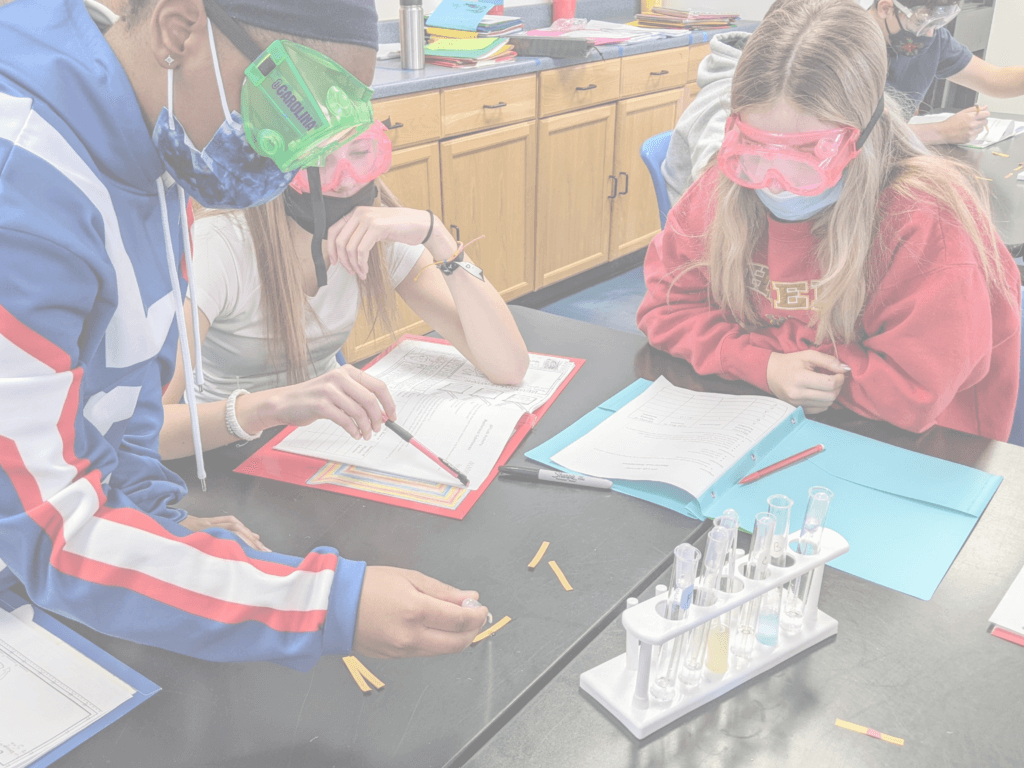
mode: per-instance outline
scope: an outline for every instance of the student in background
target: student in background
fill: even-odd
[[[1018,389],[1020,342],[1020,278],[989,218],[983,192],[966,166],[926,153],[884,95],[886,64],[885,38],[853,0],[791,0],[776,6],[748,41],[732,82],[732,113],[717,161],[685,194],[648,250],[644,269],[648,292],[638,312],[638,324],[654,346],[689,361],[699,373],[744,380],[814,414],[839,404],[859,414],[919,433],[936,424],[1004,441],[1009,433]]]
[[[964,45],[955,39],[946,26],[962,10],[962,0],[874,0],[868,11],[885,35],[888,57],[887,84],[907,98],[911,114],[916,111],[926,93],[936,78],[942,78],[990,97],[1009,98],[1024,95],[1024,66],[999,67],[978,58]],[[911,128],[925,144],[963,143],[971,141],[984,129],[989,113],[987,107],[968,107],[942,122],[915,125]]]
[[[353,327],[360,306],[373,325],[390,331],[396,294],[497,384],[519,384],[529,365],[528,353],[508,308],[492,285],[461,268],[443,271],[433,266],[453,257],[460,248],[444,224],[432,212],[403,208],[379,178],[390,167],[391,148],[384,126],[379,123],[335,152],[322,172],[328,224],[324,285],[318,286],[310,196],[306,172],[300,172],[282,198],[249,210],[201,216],[195,225],[195,299],[198,305],[205,383],[198,410],[204,448],[257,437],[265,428],[285,424],[302,426],[322,417],[336,422],[354,438],[368,439],[382,428],[384,418],[397,419],[394,402],[384,383],[351,365],[339,366],[336,355]],[[165,459],[193,453],[188,407],[181,402],[185,376],[179,359],[175,375],[164,396],[165,420],[161,435],[161,453]]]
[[[248,147],[239,115],[245,68],[254,60],[224,33],[236,21],[273,26],[262,37],[292,36],[332,41],[329,54],[357,74],[373,72],[377,27],[372,0],[219,0],[126,0],[119,8],[124,14],[103,36],[80,0],[15,0],[0,11],[0,294],[0,557],[34,603],[108,634],[210,660],[268,660],[307,669],[323,654],[422,655],[462,651],[486,620],[486,608],[461,608],[462,600],[475,596],[411,571],[346,560],[331,548],[317,548],[303,558],[258,552],[224,530],[192,532],[186,512],[178,507],[187,486],[160,462],[161,391],[174,370],[184,215],[175,184],[206,207],[248,207],[276,197],[293,177]],[[206,8],[224,10],[216,29],[208,23]]]
[[[714,157],[721,145],[729,110],[731,82],[737,63],[751,33],[735,31],[719,34],[711,39],[709,54],[699,63],[697,81],[700,91],[683,112],[673,132],[662,168],[670,203],[674,205]]]

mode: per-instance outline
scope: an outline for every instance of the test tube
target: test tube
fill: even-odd
[[[738,611],[733,610],[711,621],[708,632],[708,646],[705,665],[705,674],[711,679],[717,679],[727,671],[731,627],[734,614]],[[736,587],[736,579],[737,541],[739,525],[739,514],[733,509],[728,509],[714,521],[716,525],[728,531],[730,535],[727,564],[723,569],[723,575],[714,587],[723,594],[719,595],[725,600]]]
[[[771,555],[771,565],[779,567],[785,567],[787,563],[787,556],[788,548],[787,544],[790,527],[790,517],[793,501],[781,493],[767,497],[768,511],[776,517],[776,523]]]
[[[688,543],[683,543],[675,548],[674,584],[667,601],[665,617],[670,620],[681,620],[686,618],[693,598],[694,583],[701,555],[697,549]],[[678,636],[662,645],[650,693],[652,698],[660,702],[669,703],[675,698],[679,665],[685,643],[685,636]]]
[[[626,667],[628,670],[635,671],[637,667],[638,655],[639,647],[637,639],[627,629],[626,634]],[[626,603],[627,609],[636,606],[639,602],[638,598],[634,597],[628,597]]]
[[[718,525],[708,533],[704,559],[704,570],[701,582],[701,588],[695,591],[693,602],[702,607],[713,605],[718,599],[718,585],[729,549],[732,534],[726,529]],[[683,663],[680,669],[679,678],[686,686],[691,687],[700,683],[704,666],[710,622],[705,622],[692,629],[686,636],[687,640]]]
[[[815,486],[809,489],[807,507],[796,550],[803,555],[813,555],[818,553],[825,522],[833,494],[827,487]],[[785,632],[792,633],[800,631],[803,626],[806,603],[811,591],[811,585],[819,568],[803,573],[787,585],[783,595],[780,625]]]
[[[768,574],[768,565],[771,557],[776,521],[774,514],[770,512],[762,512],[756,516],[750,554],[745,575],[752,582],[764,580]],[[761,597],[755,597],[741,605],[737,622],[737,631],[732,646],[732,653],[740,659],[750,658],[753,651],[761,601]]]
[[[736,573],[736,562],[741,553],[737,550],[739,523],[739,514],[731,508],[724,511],[720,517],[714,520],[714,524],[729,531],[731,535],[727,565],[727,581],[724,587],[716,584],[716,588],[725,593],[729,594],[737,590]],[[727,615],[726,624],[731,627],[737,610],[733,610]]]

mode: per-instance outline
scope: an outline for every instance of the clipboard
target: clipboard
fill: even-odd
[[[296,428],[288,426],[236,468],[234,472],[328,491],[455,519],[462,520],[496,476],[500,467],[504,465],[543,415],[559,396],[584,363],[585,359],[561,357],[575,363],[573,369],[548,400],[533,412],[523,415],[487,478],[478,489],[471,491],[453,508],[446,508],[407,498],[401,498],[363,488],[317,482],[317,478],[334,462],[275,450],[275,446]],[[367,369],[405,340],[413,340],[448,345],[443,339],[406,335],[371,361]],[[382,475],[366,469],[363,474],[367,477]]]
[[[31,764],[28,768],[45,768],[135,708],[161,690],[159,686],[52,617],[45,611],[33,605],[33,622],[84,655],[115,676],[135,689],[135,694],[104,717],[71,737]],[[0,607],[9,612],[29,603],[10,591],[0,592]]]
[[[809,486],[825,485],[836,493],[826,523],[849,541],[851,550],[830,563],[835,568],[924,600],[930,599],[1003,479],[999,476],[907,450],[807,419],[800,408],[764,438],[754,451],[733,465],[698,499],[667,483],[614,480],[613,490],[649,501],[697,519],[716,517],[729,508],[737,510],[742,528],[752,531],[755,515],[767,509],[766,497],[780,492],[793,500],[789,531],[801,529]],[[552,456],[584,435],[643,392],[653,383],[642,378],[606,401],[557,436],[526,453],[527,459],[570,472],[552,460]],[[821,442],[827,450],[748,485],[737,485],[742,477]]]

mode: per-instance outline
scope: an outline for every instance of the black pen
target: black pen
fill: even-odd
[[[583,475],[572,474],[546,469],[535,469],[522,467],[503,466],[499,468],[499,475],[515,479],[537,482],[552,482],[611,491],[613,484],[611,480]]]

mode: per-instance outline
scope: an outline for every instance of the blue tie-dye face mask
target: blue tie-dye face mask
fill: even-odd
[[[211,26],[208,20],[208,28],[218,87],[225,120],[212,139],[202,151],[197,149],[173,114],[173,70],[168,70],[168,105],[161,111],[153,130],[152,139],[169,173],[188,195],[205,208],[244,209],[265,203],[280,195],[294,177],[296,171],[282,172],[272,160],[257,154],[246,139],[241,115],[228,109]]]

